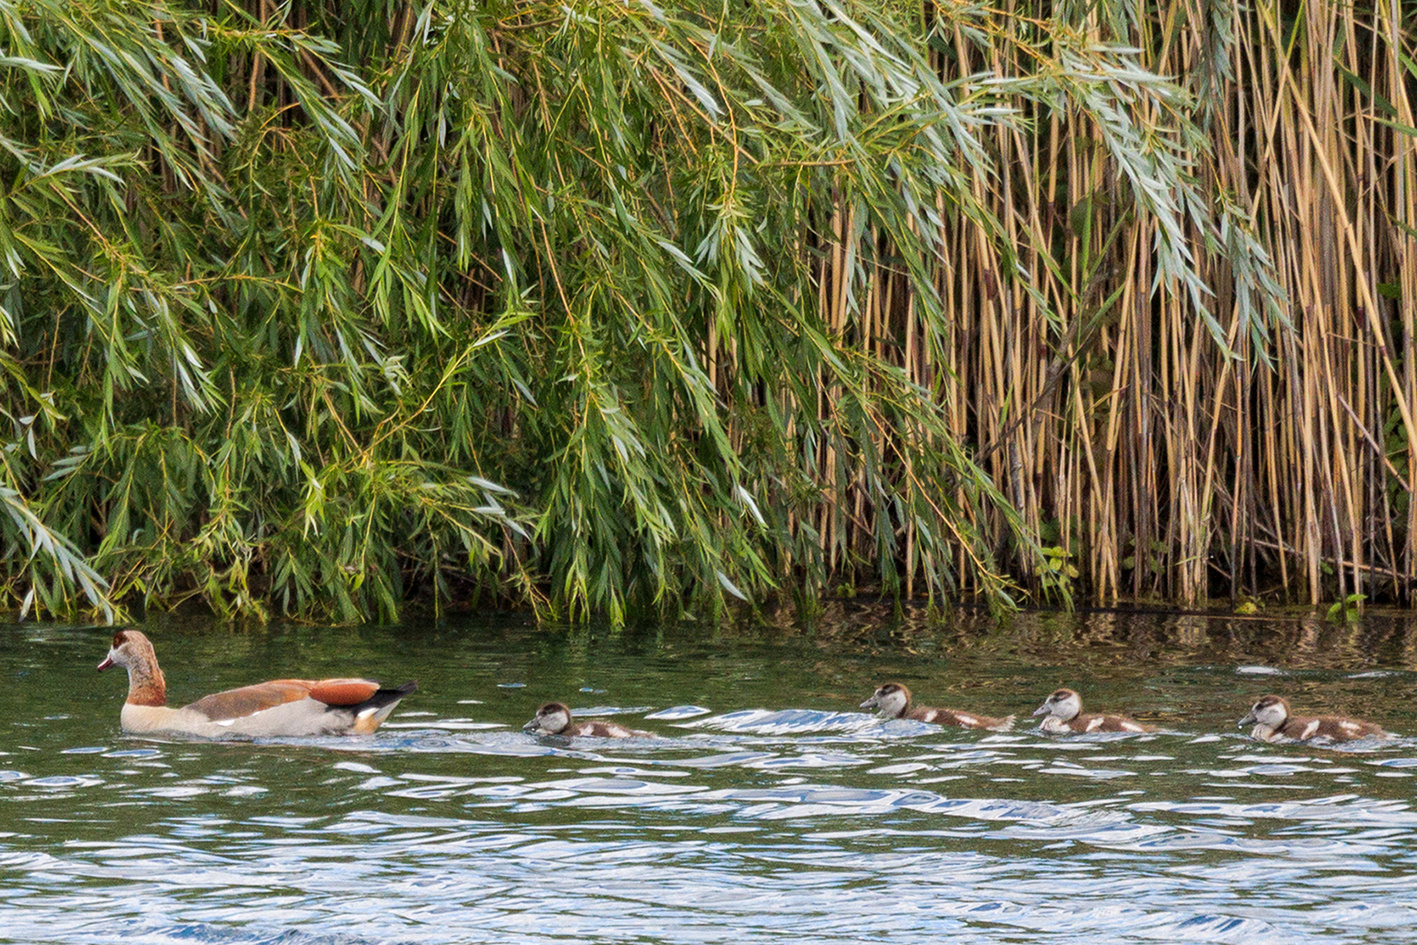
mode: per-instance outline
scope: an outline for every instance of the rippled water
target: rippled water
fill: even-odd
[[[1417,737],[1352,747],[1255,744],[1234,727],[1252,700],[1270,690],[1289,694],[1300,711],[1356,714],[1412,737],[1417,634],[1410,619],[1370,617],[1359,627],[1331,627],[1320,620],[1023,614],[1001,625],[965,615],[942,627],[890,620],[864,607],[814,630],[677,628],[599,634],[466,620],[388,629],[271,628],[243,632],[172,622],[149,624],[175,702],[270,676],[372,674],[392,683],[417,677],[422,687],[373,738],[208,743],[123,736],[117,724],[125,681],[93,670],[107,649],[108,630],[30,625],[0,631],[0,941],[35,943],[454,943],[1037,942],[1396,942],[1417,938]],[[912,686],[919,702],[1022,717],[1016,731],[999,735],[872,719],[855,706],[890,678]],[[1154,735],[1043,737],[1026,716],[1057,685],[1078,687],[1092,710],[1126,711],[1165,730]],[[656,733],[646,740],[536,739],[519,728],[549,698]]]

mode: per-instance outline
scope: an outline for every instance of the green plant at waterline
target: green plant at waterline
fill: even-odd
[[[1352,593],[1331,605],[1326,612],[1326,619],[1332,623],[1353,623],[1362,619],[1362,606],[1367,596],[1361,593]]]

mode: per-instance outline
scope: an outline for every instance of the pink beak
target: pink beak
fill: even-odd
[[[111,656],[106,656],[97,667],[97,671],[102,671],[114,665],[114,663]]]

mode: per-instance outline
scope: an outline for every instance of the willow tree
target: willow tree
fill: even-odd
[[[570,617],[722,608],[731,599],[811,601],[838,584],[940,599],[975,593],[1007,606],[1021,591],[1069,595],[1074,550],[1054,536],[1032,493],[1047,484],[1010,474],[1042,457],[1040,416],[1081,391],[1081,372],[1118,308],[1120,256],[1145,253],[1152,284],[1124,290],[1143,309],[1167,298],[1226,365],[1242,350],[1267,352],[1281,294],[1246,215],[1215,175],[1200,100],[1153,70],[1131,38],[1153,21],[1079,13],[804,0],[714,6],[644,0],[197,5],[99,0],[0,0],[0,143],[6,189],[0,200],[0,402],[11,423],[0,486],[5,592],[28,610],[167,606],[196,596],[220,612],[392,618],[409,597],[527,604]],[[1075,184],[1088,198],[1072,207],[1053,202]]]

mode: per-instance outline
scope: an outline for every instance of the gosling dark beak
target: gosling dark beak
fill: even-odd
[[[1251,711],[1244,716],[1237,724],[1237,728],[1244,728],[1245,726],[1254,724],[1258,721],[1253,711]]]
[[[875,695],[860,703],[859,707],[864,709],[871,708],[876,708],[878,705]]]
[[[1036,716],[1048,714],[1049,706],[1046,702],[1033,712],[1031,716]]]

